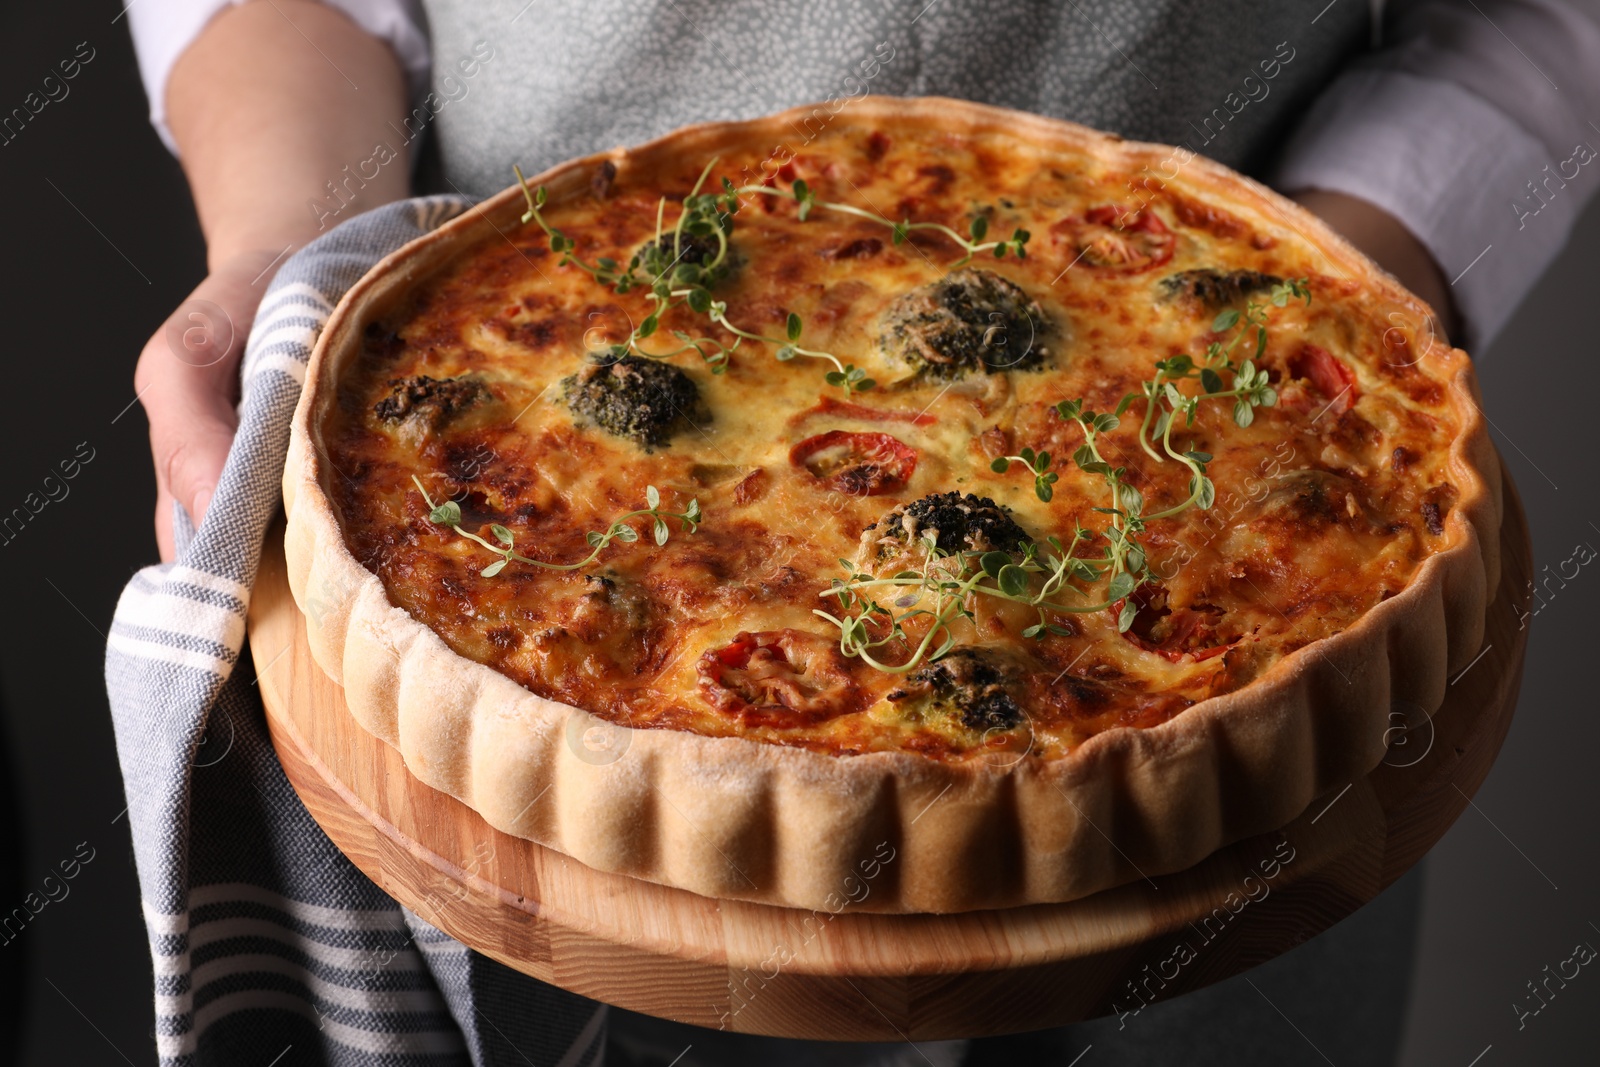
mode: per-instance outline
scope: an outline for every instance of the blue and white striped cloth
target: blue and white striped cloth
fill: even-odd
[[[157,1048],[163,1065],[243,1064],[431,1067],[446,1064],[594,1067],[604,1056],[607,1007],[517,974],[452,940],[394,902],[345,859],[315,824],[289,785],[268,738],[252,671],[237,671],[245,640],[245,612],[259,563],[264,532],[278,507],[289,426],[315,340],[339,297],[379,258],[463,211],[468,201],[443,195],[388,205],[332,231],[285,262],[264,296],[243,360],[239,431],[206,518],[197,532],[176,509],[176,562],[141,569],[121,596],[109,635],[106,675],[155,975]]]

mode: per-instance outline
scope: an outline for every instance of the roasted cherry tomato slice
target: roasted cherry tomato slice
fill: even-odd
[[[787,628],[775,631],[739,632],[727,646],[705,652],[698,662],[699,685],[708,702],[722,712],[739,717],[746,724],[789,728],[814,724],[859,710],[867,702],[867,694],[855,683],[835,641],[818,634]]]
[[[1306,342],[1289,361],[1288,367],[1291,377],[1309,381],[1330,404],[1332,413],[1338,415],[1350,409],[1358,395],[1354,373],[1346,364],[1321,347]]]
[[[887,433],[834,430],[802,440],[790,450],[790,463],[805,469],[836,491],[850,496],[869,496],[898,491],[910,480],[918,460],[918,451]]]
[[[1135,273],[1162,265],[1172,259],[1176,237],[1155,212],[1146,208],[1130,210],[1120,205],[1108,204],[1089,209],[1082,218],[1069,218],[1054,225],[1051,231],[1056,240],[1065,242],[1070,260],[1094,267]]]

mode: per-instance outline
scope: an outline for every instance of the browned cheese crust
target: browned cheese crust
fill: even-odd
[[[993,473],[989,461],[1027,447],[1066,458],[1083,437],[1050,406],[1073,396],[1104,412],[1151,375],[1154,361],[1184,353],[1202,359],[1218,311],[1268,299],[1262,278],[1308,278],[1313,303],[1272,309],[1266,367],[1282,400],[1241,429],[1228,402],[1210,404],[1181,440],[1212,455],[1217,504],[1152,523],[1146,538],[1159,597],[1123,635],[1111,611],[1077,617],[1041,640],[1018,637],[1037,614],[977,597],[977,623],[958,627],[959,643],[1001,649],[1034,752],[1054,758],[1107,727],[1158,725],[1202,699],[1241,688],[1282,655],[1339,632],[1409,582],[1423,559],[1451,543],[1444,524],[1460,491],[1447,468],[1448,443],[1461,431],[1446,385],[1450,365],[1419,360],[1406,333],[1375,317],[1360,279],[1327,274],[1318,252],[1255,223],[1219,197],[1174,184],[1153,193],[1126,169],[1041,149],[1005,136],[950,136],[932,128],[889,135],[844,121],[777,166],[759,143],[721,155],[712,178],[805,180],[821,197],[965,231],[980,212],[995,234],[1031,230],[1028,258],[976,261],[1031,296],[1044,320],[1002,324],[989,343],[1020,368],[980,370],[950,381],[922,373],[879,343],[897,298],[945,277],[962,250],[946,237],[919,232],[898,247],[884,225],[820,209],[801,223],[792,199],[746,194],[731,243],[736,270],[715,289],[740,327],[778,338],[791,311],[807,323],[806,343],[864,366],[880,384],[845,410],[813,360],[773,361],[773,347],[745,342],[718,376],[693,351],[673,357],[705,402],[654,449],[608,432],[565,402],[565,381],[650,311],[644,293],[617,295],[551,251],[534,223],[484,239],[368,332],[363,357],[346,380],[328,444],[344,475],[332,484],[350,550],[381,577],[390,596],[467,657],[490,665],[537,693],[625,725],[732,735],[837,754],[900,748],[952,760],[1016,741],[1014,733],[907,710],[900,679],[836,652],[838,632],[812,612],[867,528],[896,505],[950,490],[994,500],[1036,539],[1105,527],[1105,481],[1067,466],[1047,505],[1020,471]],[[545,210],[587,260],[627,258],[655,234],[660,197],[676,207],[708,161],[686,156],[673,168],[625,172]],[[699,498],[708,520],[695,534],[609,546],[594,566],[570,573],[517,565],[484,579],[494,555],[430,523],[414,474],[436,499],[458,499],[470,530],[501,522],[540,559],[563,563],[586,555],[585,533],[642,504],[645,485],[659,486],[669,509]],[[916,452],[912,477],[869,496],[790,459],[797,442],[834,430],[889,435]],[[1156,513],[1188,497],[1188,469],[1145,456],[1134,441],[1143,401],[1102,446]],[[789,634],[772,655],[773,684],[706,659],[742,632]],[[706,334],[706,319],[684,307],[668,315],[647,350],[678,348],[672,330]]]

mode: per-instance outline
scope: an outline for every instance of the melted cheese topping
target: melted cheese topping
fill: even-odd
[[[1116,206],[1139,209],[1130,174],[1002,138],[872,133],[839,122],[784,168],[783,182],[803,177],[821,197],[966,232],[975,211],[987,214],[991,236],[1029,229],[1028,257],[975,262],[1018,285],[1043,308],[1052,333],[1039,367],[929,381],[880,346],[883,313],[898,296],[945,276],[961,250],[923,231],[896,246],[887,227],[818,208],[802,223],[791,199],[750,195],[734,221],[735,271],[715,289],[733,323],[778,338],[791,310],[805,319],[804,343],[864,367],[880,386],[842,407],[818,360],[774,361],[772,347],[746,341],[715,377],[692,351],[671,359],[697,383],[708,417],[651,452],[588,423],[563,404],[563,381],[648,312],[642,294],[615,294],[554,254],[534,224],[487,240],[417,287],[407,309],[370,331],[323,436],[340,473],[331,486],[350,550],[382,579],[391,597],[465,656],[492,666],[535,692],[623,724],[733,735],[838,754],[900,748],[952,760],[1030,751],[1050,759],[1107,727],[1157,725],[1201,699],[1240,688],[1286,653],[1338,632],[1408,583],[1427,554],[1448,547],[1442,522],[1454,497],[1443,460],[1455,427],[1444,382],[1354,282],[1320,273],[1328,261],[1290,228],[1175,183],[1147,197],[1136,224],[1116,228]],[[961,646],[1001,650],[1014,665],[1005,690],[1026,721],[999,730],[893,695],[904,680],[838,654],[838,631],[813,614],[865,529],[896,505],[950,490],[994,499],[1034,538],[1105,527],[1106,483],[1065,463],[1083,436],[1049,407],[1070,397],[1107,411],[1173,354],[1203,357],[1218,304],[1172,291],[1165,278],[1196,268],[1310,278],[1313,304],[1271,309],[1270,343],[1262,359],[1282,399],[1241,430],[1227,401],[1209,403],[1175,443],[1211,453],[1216,505],[1152,523],[1145,537],[1160,593],[1128,635],[1107,611],[1058,619],[1072,632],[1025,640],[1035,612],[979,596],[975,621],[953,627]],[[706,161],[684,158],[676,172],[630,173],[544,210],[586,259],[626,260],[655,233],[658,197],[682,199]],[[436,499],[458,499],[469,531],[504,524],[523,553],[556,563],[584,558],[587,533],[644,504],[645,485],[657,486],[671,511],[698,497],[705,524],[656,548],[643,521],[637,543],[614,542],[583,571],[554,571],[513,563],[491,578],[480,572],[497,557],[429,519],[414,473]],[[828,457],[792,462],[796,443],[832,431],[888,434],[916,452],[910,480],[879,495],[849,495],[828,479]],[[1142,401],[1100,443],[1155,513],[1188,497],[1187,468],[1148,459],[1136,442]],[[419,376],[478,380],[487,390],[444,419],[379,417],[393,381]],[[1059,456],[1053,501],[1042,503],[1020,465],[997,475],[989,461],[1027,446]],[[670,313],[646,346],[661,352],[711,326],[686,308]],[[724,154],[712,180],[761,174],[763,148]],[[1038,338],[1004,338],[1023,352]]]

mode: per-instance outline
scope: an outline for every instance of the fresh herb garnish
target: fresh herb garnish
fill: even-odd
[[[567,564],[556,564],[527,557],[516,552],[514,534],[500,523],[490,524],[490,532],[499,543],[495,544],[461,526],[462,511],[456,501],[448,499],[436,505],[418,477],[413,474],[412,479],[430,510],[428,519],[436,525],[444,526],[489,550],[501,558],[483,568],[480,573],[482,577],[493,577],[514,561],[552,570],[570,571],[580,569],[595,560],[612,541],[630,543],[638,540],[639,534],[629,523],[633,518],[648,517],[653,520],[653,537],[657,545],[664,545],[669,537],[668,517],[680,520],[684,533],[693,532],[704,519],[697,500],[692,499],[683,513],[661,510],[659,491],[652,484],[645,489],[648,508],[628,512],[616,518],[605,531],[590,531],[585,535],[592,552],[582,560]]]
[[[738,190],[724,177],[722,193],[699,192],[717,161],[714,157],[699,176],[670,232],[664,229],[666,198],[659,200],[655,238],[623,266],[606,257],[591,264],[577,254],[575,242],[545,220],[541,211],[548,197],[545,188],[530,189],[519,168],[514,168],[529,206],[521,221],[537,223],[549,238],[551,250],[562,254],[561,264],[571,263],[620,294],[639,288],[648,289],[653,308],[624,341],[608,346],[613,358],[631,353],[648,358],[668,358],[692,350],[701,355],[715,375],[723,372],[732,353],[746,340],[769,345],[780,362],[802,357],[825,360],[834,366],[824,377],[828,384],[843,388],[847,396],[871,389],[876,383],[862,370],[828,352],[802,346],[803,322],[798,314],[788,314],[785,338],[774,338],[742,328],[727,318],[727,302],[715,298],[712,289],[726,275],[729,265],[729,239],[740,204]],[[731,346],[711,337],[672,331],[680,345],[665,352],[646,351],[639,343],[655,334],[666,312],[684,306],[735,336]],[[717,242],[714,254],[697,262],[687,256],[699,243],[713,239]]]
[[[666,197],[659,200],[655,238],[623,265],[605,256],[590,263],[577,254],[575,241],[547,222],[541,212],[548,199],[545,187],[530,188],[519,167],[513,167],[528,205],[521,221],[536,223],[546,234],[552,251],[562,254],[561,264],[573,264],[620,295],[636,289],[647,289],[653,307],[624,340],[607,347],[614,359],[629,354],[662,360],[691,350],[697,352],[716,375],[724,371],[733,352],[746,340],[772,346],[776,360],[786,362],[801,357],[824,360],[834,367],[824,375],[828,385],[844,389],[846,396],[872,389],[876,383],[865,371],[829,352],[802,346],[804,323],[797,313],[788,314],[784,338],[774,338],[742,328],[727,318],[727,302],[714,298],[713,289],[729,269],[729,241],[742,194],[791,195],[799,204],[799,218],[804,222],[814,207],[861,217],[891,227],[893,243],[902,244],[914,230],[942,232],[965,252],[951,267],[960,267],[985,250],[1001,259],[1009,250],[1022,259],[1030,234],[1018,228],[1009,240],[984,242],[989,221],[981,214],[973,218],[967,238],[944,224],[893,220],[851,205],[819,200],[803,180],[796,180],[790,193],[765,185],[737,187],[724,177],[721,193],[700,193],[717,159],[713,158],[699,175],[670,232],[665,227]],[[648,351],[639,344],[656,333],[666,312],[683,306],[735,336],[731,345],[712,337],[672,331],[680,345],[665,351]],[[714,239],[715,253],[690,256],[697,249],[707,250]]]
[[[945,655],[956,642],[950,625],[958,618],[974,622],[973,599],[978,594],[1036,607],[1039,621],[1021,632],[1027,638],[1072,632],[1051,619],[1052,613],[1077,614],[1106,610],[1121,602],[1117,620],[1118,632],[1128,632],[1141,608],[1133,593],[1153,579],[1141,537],[1149,523],[1177,516],[1192,506],[1208,509],[1215,503],[1215,487],[1206,470],[1213,456],[1195,448],[1179,451],[1171,442],[1175,426],[1192,426],[1203,403],[1233,399],[1233,421],[1242,428],[1251,425],[1256,407],[1273,407],[1278,399],[1265,371],[1253,362],[1266,352],[1269,313],[1252,301],[1242,313],[1229,308],[1213,319],[1212,333],[1239,330],[1228,343],[1211,342],[1201,364],[1186,354],[1156,363],[1156,375],[1137,392],[1125,395],[1112,412],[1094,412],[1081,398],[1061,401],[1052,408],[1061,419],[1077,424],[1085,437],[1071,457],[1078,470],[1104,479],[1110,505],[1092,510],[1110,517],[1105,529],[1094,533],[1077,523],[1069,546],[1049,537],[1050,552],[1031,543],[1021,546],[1019,559],[1005,552],[941,552],[931,538],[923,538],[924,568],[881,579],[841,559],[849,577],[835,580],[821,595],[839,598],[841,615],[814,611],[840,629],[840,650],[889,673],[901,673]],[[1118,428],[1129,407],[1145,398],[1148,410],[1137,434],[1146,452],[1159,461],[1175,459],[1190,468],[1189,497],[1174,506],[1147,515],[1143,493],[1128,480],[1128,467],[1111,465],[1100,452],[1099,437]],[[1059,476],[1050,454],[1023,447],[1017,455],[995,458],[990,469],[1002,474],[1018,462],[1033,476],[1036,497],[1050,503]],[[1292,299],[1312,300],[1307,278],[1283,282],[1272,289],[1271,305],[1282,308]],[[890,665],[873,656],[872,650],[897,641],[910,653],[904,663]],[[924,615],[931,620],[922,638],[913,642],[904,625]],[[1255,358],[1234,362],[1235,349],[1254,332]],[[905,589],[887,607],[864,591]],[[1199,378],[1202,392],[1188,396],[1175,383]],[[1060,603],[1052,597],[1072,593],[1092,603]],[[1078,546],[1104,542],[1098,553],[1078,556]],[[1103,595],[1094,598],[1085,587],[1106,580]],[[1165,457],[1152,448],[1150,438],[1159,437]]]
[[[1053,496],[1053,484],[1060,479],[1058,473],[1050,470],[1051,458],[1048,452],[1035,453],[1031,448],[1024,447],[1017,456],[997,457],[991,464],[991,469],[997,473],[1006,473],[1012,461],[1022,463],[1035,478],[1035,491],[1039,499],[1044,502],[1049,502]]]
[[[1083,605],[1054,603],[1050,598],[1063,589],[1078,593],[1068,578],[1094,582],[1102,573],[1099,562],[1075,557],[1073,551],[1090,533],[1080,528],[1068,547],[1052,536],[1048,542],[1053,552],[1042,551],[1032,542],[1021,545],[1019,557],[1002,551],[945,553],[931,536],[919,540],[925,557],[921,571],[905,571],[881,579],[841,559],[850,577],[836,580],[822,595],[839,599],[840,617],[815,608],[814,612],[840,629],[840,649],[846,656],[858,656],[874,668],[889,673],[906,673],[924,662],[938,660],[956,644],[950,625],[957,619],[975,620],[970,601],[975,593],[1036,607],[1040,621],[1022,632],[1029,638],[1048,632],[1066,634],[1071,631],[1051,621],[1048,612],[1083,613],[1105,610],[1111,602]],[[875,657],[872,650],[896,642],[911,650],[905,662],[891,665]],[[919,616],[931,619],[925,634],[914,643],[903,626]],[[877,590],[896,594],[889,609],[862,590]],[[1043,578],[1034,589],[1035,576]]]
[[[1266,353],[1268,314],[1265,306],[1250,300],[1242,317],[1238,309],[1225,309],[1212,322],[1212,333],[1221,334],[1238,327],[1229,343],[1211,342],[1199,363],[1187,354],[1156,362],[1156,376],[1142,384],[1142,397],[1148,402],[1139,433],[1140,446],[1159,463],[1166,460],[1150,443],[1155,436],[1166,439],[1174,416],[1181,412],[1190,426],[1199,404],[1207,400],[1233,398],[1233,421],[1246,428],[1254,419],[1254,407],[1273,407],[1277,398],[1265,375],[1254,363]],[[1306,277],[1277,283],[1271,291],[1270,302],[1274,307],[1284,308],[1291,299],[1303,299],[1308,307],[1312,298]],[[1187,398],[1170,384],[1190,378],[1199,378],[1203,393]],[[1232,358],[1242,342],[1254,331],[1254,355],[1238,363]],[[1118,405],[1119,414],[1141,397],[1132,393]],[[1223,371],[1234,375],[1230,388],[1224,388]]]
[[[984,241],[988,227],[988,218],[980,213],[970,222],[969,237],[940,223],[912,222],[909,218],[898,222],[879,214],[849,204],[820,200],[804,180],[795,180],[790,192],[786,193],[774,185],[751,185],[738,188],[735,193],[792,196],[798,203],[798,217],[803,223],[814,208],[848,214],[887,226],[892,230],[892,242],[897,245],[904,243],[914,231],[929,231],[944,235],[963,249],[964,255],[949,266],[954,269],[965,265],[981,252],[991,252],[995,258],[1003,258],[1009,250],[1018,258],[1026,258],[1025,247],[1031,235],[1028,231],[1020,228],[1015,229],[1011,238],[1001,241]]]

